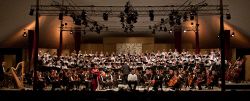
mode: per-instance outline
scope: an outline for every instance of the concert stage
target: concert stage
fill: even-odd
[[[75,100],[94,101],[124,101],[133,100],[142,101],[140,100],[147,101],[164,99],[167,100],[180,100],[184,99],[193,100],[198,100],[200,101],[201,99],[212,100],[217,99],[215,100],[222,99],[222,100],[229,99],[233,99],[237,97],[237,99],[244,99],[249,97],[249,93],[244,91],[250,91],[250,83],[238,83],[240,84],[232,83],[227,83],[226,90],[226,92],[221,92],[221,89],[217,87],[214,87],[214,89],[208,89],[203,86],[202,85],[202,90],[195,89],[189,90],[191,89],[181,89],[181,91],[176,91],[172,90],[169,88],[164,87],[163,91],[159,91],[157,92],[151,91],[152,87],[150,87],[150,91],[146,91],[144,87],[140,86],[137,87],[136,91],[130,92],[132,91],[126,91],[127,85],[119,85],[118,88],[102,90],[99,90],[95,92],[79,90],[64,91],[66,90],[51,91],[51,87],[50,86],[45,88],[44,91],[34,91],[32,90],[32,86],[27,87],[23,90],[15,89],[4,88],[0,89],[0,97],[5,97],[9,99],[9,100],[20,99],[24,98],[25,100],[27,97],[31,98],[35,98],[41,100],[71,100],[69,101]]]
[[[226,88],[227,90],[238,91],[250,91],[250,82],[245,82],[243,83],[226,83]]]
[[[248,92],[243,92],[229,91],[225,92],[215,91],[212,92],[208,91],[187,91],[183,92],[183,91],[162,92],[151,92],[153,91],[148,92],[144,92],[134,91],[135,92],[120,91],[116,92],[116,91],[95,92],[83,91],[39,91],[41,92],[33,91],[0,91],[0,94],[1,98],[8,98],[8,100],[25,99],[29,99],[50,100],[54,100],[59,101],[63,100],[72,101],[76,100],[93,101],[126,101],[130,100],[143,101],[153,101],[157,100],[164,99],[164,101],[169,100],[175,100],[173,101],[185,99],[183,100],[201,101],[201,99],[210,100],[217,100],[221,99],[222,100],[229,99],[233,99],[238,98],[236,99],[241,100],[245,99],[250,97],[249,96]]]

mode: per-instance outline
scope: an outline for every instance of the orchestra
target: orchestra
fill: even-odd
[[[180,53],[175,50],[173,52],[171,49],[167,51],[148,52],[140,54],[120,53],[112,53],[110,54],[102,52],[98,53],[98,52],[87,54],[86,52],[82,53],[80,50],[77,54],[75,51],[69,55],[62,55],[60,58],[55,55],[50,55],[49,52],[39,53],[39,61],[42,61],[43,68],[53,68],[57,71],[50,71],[49,73],[45,73],[41,76],[49,75],[51,81],[53,86],[53,89],[59,87],[68,89],[79,88],[84,85],[84,89],[94,91],[117,88],[119,84],[128,85],[128,89],[134,90],[137,88],[131,87],[131,84],[137,86],[144,86],[148,92],[151,86],[153,91],[158,91],[159,86],[161,90],[165,87],[175,90],[190,89],[196,89],[201,90],[203,85],[204,86],[209,89],[213,89],[214,86],[219,86],[220,78],[218,75],[220,74],[220,50],[212,50],[204,54],[197,54],[184,50]],[[241,70],[242,60],[238,59],[233,65],[229,62],[225,62],[228,64],[226,75],[228,81],[233,81],[237,80],[239,74],[238,74]]]

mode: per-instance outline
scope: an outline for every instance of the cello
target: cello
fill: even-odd
[[[178,76],[176,75],[174,75],[170,80],[168,83],[168,86],[172,87],[173,86],[178,82]]]

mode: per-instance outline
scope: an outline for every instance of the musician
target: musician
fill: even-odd
[[[207,80],[205,72],[200,73],[202,74],[198,74],[197,81],[196,80],[197,84],[199,90],[202,90],[202,87],[201,87],[204,83],[205,85],[206,78]]]
[[[92,69],[91,70],[92,80],[91,78],[92,83],[91,81],[91,87],[92,91],[96,91],[97,88],[99,84],[100,72],[96,64],[91,64]]]
[[[108,70],[106,75],[107,85],[110,90],[113,86],[113,80],[114,82],[113,77],[111,70]]]
[[[129,72],[130,74],[130,68],[128,64],[126,63],[124,63],[121,68],[122,69],[123,77],[123,84],[127,84],[128,83],[127,79],[128,77]]]
[[[2,62],[0,69],[0,81],[3,81],[4,80],[4,76],[5,70],[6,62]]]
[[[211,73],[208,69],[207,72],[207,78],[206,85],[208,89],[213,89],[214,84],[213,80],[214,82],[214,75],[212,73],[212,71]]]
[[[147,86],[147,91],[149,91],[149,87],[154,84],[153,83],[153,81],[152,83],[153,77],[152,70],[147,68],[145,74],[143,75],[144,79],[145,86]]]
[[[44,77],[42,74],[42,72],[36,71],[37,72],[37,76],[36,76],[38,81],[37,82],[37,88],[34,90],[42,91],[43,90],[45,86],[45,82]]]
[[[5,70],[4,66],[5,68],[5,62],[2,62],[0,68],[0,84],[1,82],[0,87],[1,89],[4,83],[1,81],[4,81],[4,76]]]
[[[136,89],[138,79],[136,73],[135,75],[135,70],[132,70],[130,74],[128,76],[127,81],[128,79],[128,84],[129,88],[131,91],[135,91]],[[133,83],[134,86],[132,90],[132,88],[131,84],[132,85]]]
[[[107,76],[105,72],[103,70],[100,75],[100,85],[103,87],[100,89],[106,89],[107,85]]]
[[[50,90],[55,90],[56,88],[60,88],[60,80],[59,76],[55,70],[52,70],[51,73],[50,78],[52,85],[52,89]]]
[[[162,92],[163,90],[162,86],[164,77],[160,72],[159,70],[156,70],[156,74],[154,74],[153,81],[154,82],[153,85],[153,89],[154,91],[158,91],[158,90],[159,85]]]

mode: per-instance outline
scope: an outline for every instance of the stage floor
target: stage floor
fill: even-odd
[[[233,91],[231,90],[240,91],[250,91],[250,82],[245,82],[243,83],[226,83],[227,88],[226,91]],[[197,86],[195,89],[191,89],[187,87],[188,88],[181,88],[180,92],[181,91],[221,91],[221,88],[217,87],[213,87],[213,89],[209,89],[204,87],[206,86],[202,86],[202,90],[198,90]],[[101,92],[106,91],[119,91],[120,88],[121,90],[121,88],[126,90],[127,88],[128,90],[128,85],[120,84],[119,83],[118,88],[108,89],[102,89],[96,90]],[[12,87],[10,88],[2,87],[4,88],[0,88],[1,91],[17,91],[20,89],[16,89]],[[141,86],[137,86],[136,89],[137,91],[141,91],[142,92],[146,90],[146,87]],[[167,92],[170,91],[176,91],[174,90],[173,90],[167,87],[163,86],[163,91]],[[25,85],[25,89],[23,90],[31,90],[32,92],[33,88],[32,86]],[[79,91],[83,90],[84,86],[80,86],[79,89],[72,89],[69,91]],[[46,91],[51,91],[51,85],[50,85],[43,89]],[[149,91],[152,91],[153,87],[151,87],[150,86]],[[60,91],[64,89],[57,89],[56,90]],[[159,90],[160,92],[160,87]]]
[[[212,88],[214,89],[208,89],[204,87],[206,86],[202,86],[202,90],[198,90],[198,88],[194,89],[191,89],[187,87],[188,88],[183,88],[179,91],[220,91],[221,89],[217,87]],[[128,89],[128,85],[119,84],[118,87],[119,88],[107,89],[101,89],[96,91],[98,91],[102,92],[107,91],[119,91],[119,89]],[[5,91],[17,91],[20,89],[10,88],[0,88],[0,90]],[[137,85],[136,90],[142,92],[146,90],[146,88],[142,86],[138,86]],[[164,86],[163,86],[163,91],[176,91],[171,89],[172,88],[168,88]],[[72,89],[69,91],[81,91],[84,87],[85,86],[80,86],[79,89]],[[23,89],[26,90],[33,90],[32,86],[27,87],[27,86]],[[50,91],[51,90],[51,86],[49,86],[43,89],[46,91]],[[152,91],[153,87],[151,87],[150,86],[149,91]],[[58,88],[60,89],[55,89],[59,91],[63,89]],[[160,92],[160,87],[159,90]]]

